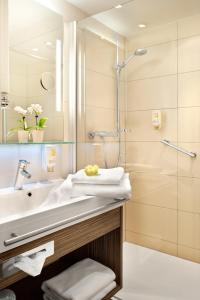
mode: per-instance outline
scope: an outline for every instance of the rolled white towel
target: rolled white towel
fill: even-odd
[[[42,283],[42,290],[48,295],[54,295],[55,300],[90,300],[92,299],[107,286],[114,281],[116,276],[113,271],[109,268],[91,259],[87,258],[75,264],[69,268],[58,275]]]
[[[114,289],[117,285],[115,281],[114,281],[111,283],[103,289],[93,297],[88,300],[100,300],[102,299]],[[58,297],[57,295],[48,293],[46,293],[43,295],[43,299],[46,300],[64,300],[64,298],[62,297]]]
[[[99,174],[95,176],[88,176],[86,175],[84,170],[83,169],[78,171],[78,172],[71,177],[72,183],[85,184],[93,184],[98,185],[96,184],[103,185],[119,185],[121,180],[124,175],[124,168],[120,167],[116,167],[118,168],[104,169],[99,169]]]

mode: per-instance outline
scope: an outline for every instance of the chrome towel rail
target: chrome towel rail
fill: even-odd
[[[162,142],[160,143],[162,143],[177,150],[178,151],[183,153],[193,158],[194,158],[198,155],[194,152],[190,152],[179,147],[173,144],[169,141],[165,139],[160,141]]]

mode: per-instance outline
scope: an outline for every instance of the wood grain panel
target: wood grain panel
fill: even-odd
[[[41,285],[43,281],[48,279],[58,274],[74,263],[85,258],[89,257],[108,266],[116,273],[116,277],[117,287],[110,292],[103,300],[108,300],[120,290],[122,286],[121,283],[122,278],[121,277],[122,273],[121,256],[120,248],[121,250],[120,239],[121,239],[120,234],[121,229],[119,228],[103,236],[76,250],[61,258],[57,261],[50,265],[45,268],[40,276],[33,278],[29,276],[18,282],[8,287],[15,291],[18,300],[43,300],[43,293],[41,289]]]
[[[75,250],[80,248],[84,245],[86,245],[95,240],[120,227],[121,219],[121,210],[122,209],[118,208],[111,211],[74,225],[49,235],[34,241],[11,250],[4,253],[0,254],[0,260],[5,261],[10,258],[32,249],[38,246],[48,242],[54,239],[55,245],[55,254],[51,257],[47,259],[45,266],[53,263],[62,257],[67,255]],[[19,272],[7,278],[0,279],[0,288],[5,288],[27,276],[24,272]],[[121,231],[117,234],[121,235]]]

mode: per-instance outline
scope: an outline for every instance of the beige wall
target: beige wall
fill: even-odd
[[[116,114],[116,96],[115,92],[116,88],[115,71],[114,69],[116,57],[116,46],[110,42],[86,30],[79,30],[79,48],[81,60],[79,62],[79,66],[83,68],[79,70],[79,76],[82,72],[82,78],[80,87],[78,109],[78,168],[81,168],[88,164],[97,164],[102,167],[105,167],[104,157],[108,163],[108,168],[116,165],[118,154],[118,144],[117,139],[111,138],[105,138],[104,140],[100,138],[96,138],[92,140],[88,138],[88,131],[114,131],[116,128],[115,120]],[[124,111],[125,107],[122,107],[121,112],[121,123],[124,127]],[[124,82],[121,82],[121,93],[123,97],[125,87]],[[121,161],[124,161],[124,142],[121,146],[122,150]],[[124,98],[123,98],[121,103],[125,103]]]
[[[200,262],[200,143],[200,16],[194,16],[153,30],[145,31],[127,42],[127,53],[138,47],[147,47],[148,51],[147,55],[131,61],[127,69],[127,110],[126,127],[131,129],[126,138],[126,166],[131,175],[133,190],[133,197],[126,207],[126,239],[131,242],[142,245],[194,261]],[[197,152],[197,158],[193,159],[170,148],[160,143],[160,140],[165,138],[186,149]],[[162,128],[158,131],[152,127],[151,119],[152,111],[157,109],[161,110],[163,119]]]

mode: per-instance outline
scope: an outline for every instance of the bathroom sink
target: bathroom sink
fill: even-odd
[[[0,223],[2,220],[2,218],[17,217],[21,216],[24,213],[36,210],[44,204],[50,191],[54,188],[58,187],[64,180],[56,180],[51,182],[46,182],[31,184],[24,185],[24,190],[14,190],[14,188],[8,188],[0,190]]]
[[[25,185],[23,190],[17,191],[12,188],[9,188],[0,190],[0,253],[7,251],[11,249],[62,229],[102,213],[123,205],[126,200],[119,200],[108,198],[102,198],[90,196],[80,196],[72,199],[67,193],[61,202],[49,201],[50,197],[48,197],[49,193],[63,182],[63,180],[54,180],[56,181]]]

